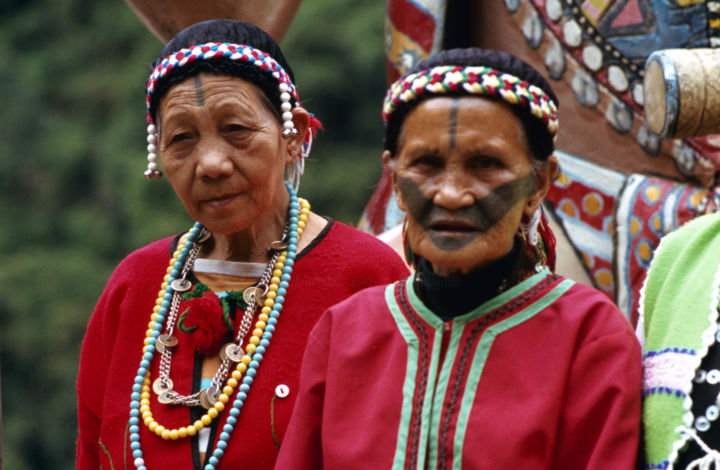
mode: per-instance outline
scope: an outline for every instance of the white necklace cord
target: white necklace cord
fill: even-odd
[[[686,468],[686,470],[720,470],[720,452],[711,448],[699,437],[695,431],[684,426],[681,426],[676,429],[684,438],[692,438],[705,453],[705,455],[691,462]]]

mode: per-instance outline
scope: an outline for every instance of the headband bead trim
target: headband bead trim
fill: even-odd
[[[157,130],[151,111],[152,98],[159,81],[174,70],[199,60],[225,59],[254,65],[264,71],[271,72],[278,82],[280,97],[283,126],[282,135],[286,138],[298,135],[298,130],[294,127],[291,98],[295,99],[295,107],[300,107],[299,97],[295,86],[287,73],[270,55],[249,45],[217,42],[208,42],[179,50],[167,56],[153,69],[146,83],[146,118],[148,125],[148,165],[145,175],[146,179],[158,179],[162,177],[162,173],[159,169],[157,163]],[[300,162],[296,170],[292,170],[293,187],[297,188],[304,166],[304,159],[309,155],[313,139],[318,129],[322,129],[321,123],[311,115],[310,124],[304,137],[299,157]]]
[[[542,89],[523,80],[514,75],[501,72],[492,68],[481,66],[438,66],[405,76],[394,83],[387,92],[383,107],[383,119],[387,123],[392,113],[402,104],[411,102],[426,94],[446,94],[464,91],[469,94],[499,97],[513,106],[521,106],[544,123],[553,140],[557,139],[558,121],[557,104]]]
[[[248,45],[227,43],[210,42],[179,50],[171,54],[161,61],[152,71],[146,85],[146,98],[147,120],[149,124],[154,124],[151,112],[151,99],[159,80],[177,68],[181,67],[199,60],[210,60],[223,58],[235,61],[245,62],[256,66],[265,71],[270,71],[280,84],[286,86],[289,93],[299,102],[299,98],[295,87],[290,78],[281,66],[270,56],[264,52]]]

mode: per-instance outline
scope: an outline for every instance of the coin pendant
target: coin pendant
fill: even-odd
[[[153,383],[152,387],[154,392],[158,395],[160,395],[165,392],[173,390],[173,384],[172,380],[168,378],[163,380],[162,378],[157,378]]]
[[[242,348],[237,345],[238,344],[233,343],[229,343],[224,345],[222,349],[220,354],[222,359],[226,358],[235,363],[239,363],[243,356]]]
[[[198,397],[200,405],[205,409],[209,409],[214,407],[215,402],[217,402],[217,397],[210,394],[209,392],[209,388],[201,391]]]
[[[243,293],[243,298],[246,304],[250,304],[253,298],[256,304],[260,304],[262,301],[262,295],[264,294],[264,290],[258,287],[251,286],[245,289]]]
[[[158,402],[162,404],[170,404],[174,403],[174,400],[172,391],[168,391],[161,393],[158,397]]]
[[[172,289],[177,292],[185,292],[191,289],[192,285],[191,282],[186,279],[175,279],[171,284]]]
[[[165,346],[169,348],[176,346],[179,343],[178,338],[168,334],[163,334],[159,336],[158,335],[157,342],[161,343]]]

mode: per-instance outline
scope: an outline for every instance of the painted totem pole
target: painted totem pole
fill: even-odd
[[[386,55],[390,81],[429,54],[442,48],[471,45],[506,50],[544,71],[560,99],[560,133],[557,148],[562,171],[549,195],[547,208],[559,226],[554,227],[560,243],[571,246],[591,283],[614,299],[633,324],[636,320],[638,294],[653,252],[661,237],[694,217],[717,208],[716,176],[720,163],[720,135],[669,139],[649,130],[644,113],[644,71],[647,58],[655,51],[671,48],[690,50],[720,46],[720,2],[711,0],[506,0],[462,2],[451,0],[388,0],[386,27]],[[364,213],[361,226],[378,235],[399,224],[401,217],[385,174]],[[715,70],[720,71],[720,60],[716,59]]]

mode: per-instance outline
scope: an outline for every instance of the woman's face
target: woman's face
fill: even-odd
[[[383,156],[385,164],[394,167],[393,182],[399,206],[408,214],[407,236],[413,251],[429,261],[438,274],[466,273],[497,260],[509,252],[523,216],[530,216],[537,209],[548,188],[549,178],[542,169],[537,178],[533,170],[525,133],[521,122],[506,104],[478,97],[439,97],[426,100],[413,109],[405,119],[399,136],[397,156],[392,158],[388,151]]]
[[[174,84],[160,102],[158,114],[161,160],[164,172],[191,217],[216,234],[231,234],[247,229],[280,210],[283,217],[288,198],[283,181],[285,167],[299,151],[296,139],[282,139],[282,126],[263,101],[262,92],[254,85],[237,77],[204,73]]]

